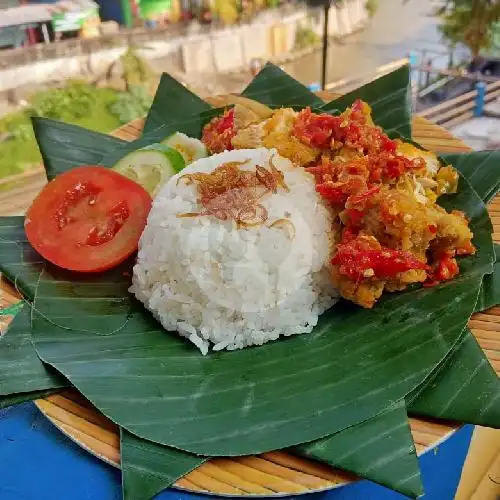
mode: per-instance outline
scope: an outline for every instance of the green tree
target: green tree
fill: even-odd
[[[493,30],[494,25],[500,20],[500,4],[499,0],[445,0],[444,5],[437,10],[437,14],[441,19],[440,31],[452,46],[462,43],[468,47],[474,57],[479,55],[483,50],[487,50],[492,47],[494,33]]]

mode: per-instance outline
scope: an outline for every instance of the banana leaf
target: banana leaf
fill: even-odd
[[[117,275],[110,276],[91,287],[75,278],[71,283],[73,297],[68,297],[59,285],[68,279],[47,268],[42,272],[34,299],[33,338],[40,357],[63,373],[86,397],[112,419],[141,436],[190,451],[218,455],[249,454],[304,442],[355,424],[386,406],[388,401],[379,394],[404,395],[416,386],[450,350],[469,315],[477,297],[479,282],[476,275],[464,276],[452,286],[444,286],[429,294],[429,289],[388,297],[373,314],[345,305],[324,315],[316,331],[312,334],[254,349],[202,358],[193,348],[174,336],[164,333],[151,316],[117,287]],[[251,395],[246,384],[236,388],[227,374],[236,371],[253,385],[262,384],[266,389],[257,405],[244,404]],[[305,417],[301,421],[313,422],[312,427],[282,421],[281,412]],[[279,359],[294,359],[294,366],[280,366]],[[304,410],[312,407],[326,413],[312,416]],[[250,437],[246,431],[246,422],[258,429]],[[79,330],[82,314],[86,319],[86,331]],[[342,336],[327,335],[333,330],[342,330]],[[367,361],[365,353],[370,353],[376,359]],[[358,348],[353,351],[349,347],[355,340]],[[190,374],[179,381],[179,373]],[[340,373],[343,377],[333,378],[331,373]],[[452,312],[448,306],[450,302],[456,305]],[[421,360],[416,371],[414,359]],[[192,396],[198,403],[193,409]],[[142,381],[155,380],[154,385]]]
[[[100,164],[101,159],[110,152],[127,142],[109,135],[91,131],[77,126],[45,118],[33,117],[32,122],[35,136],[39,144],[43,143],[48,147],[44,147],[40,150],[44,163],[47,177],[50,181],[59,174],[79,165],[85,165]],[[65,148],[64,154],[46,157],[47,153],[51,152]]]
[[[211,109],[211,106],[204,101],[195,94],[191,92],[182,84],[173,78],[168,73],[163,73],[151,107],[146,118],[143,131],[147,132],[155,129],[163,125],[172,124],[179,120],[179,118],[183,120],[191,116],[196,116]]]
[[[415,447],[408,420],[405,401],[399,401],[374,418],[321,440],[299,446],[295,449],[303,456],[321,461],[354,473],[388,487],[415,499],[423,493],[423,489]]]
[[[161,491],[169,487],[177,480],[203,464],[208,459],[140,439],[121,428],[120,433],[121,450],[122,488],[124,500],[148,500]]]
[[[277,66],[271,63],[267,63],[242,93],[243,96],[260,102],[271,107],[295,107],[302,108],[308,106],[315,107],[319,107],[323,105],[324,101],[299,82],[286,73]]]
[[[61,388],[53,388],[49,389],[29,392],[19,393],[7,396],[0,396],[0,409],[31,401],[51,395],[59,392]]]
[[[443,160],[452,165],[469,179],[479,196],[488,204],[500,189],[500,151],[495,151],[482,151],[471,153],[441,153],[440,155]]]
[[[420,392],[414,400],[409,402],[408,411],[413,415],[455,420],[480,425],[500,428],[500,380],[471,332],[467,330],[465,335],[455,347],[446,362],[446,366],[435,374]]]
[[[292,449],[293,453],[327,463],[337,468],[341,468],[415,498],[423,493],[418,460],[415,453],[415,448],[409,425],[404,402],[400,401],[372,419],[347,429],[327,438]],[[121,440],[122,458],[122,480],[125,499],[146,500],[172,485],[178,479],[203,463],[207,459],[140,439],[122,430]]]
[[[494,265],[494,272],[490,275],[485,275],[482,284],[475,310],[475,312],[481,312],[497,305],[500,304],[500,245],[496,244],[494,246],[496,261]]]
[[[0,399],[0,406],[6,406],[11,402],[15,403],[19,402],[24,398],[23,394],[61,386],[61,380],[53,370],[46,369],[40,362],[32,345],[30,331],[30,318],[31,312],[30,307],[26,305],[21,309],[13,320],[6,333],[0,339],[0,397],[9,396],[8,400]],[[13,399],[9,398],[14,393]]]
[[[373,120],[388,133],[396,132],[404,136],[411,137],[411,98],[410,75],[410,67],[406,65],[398,69],[322,106],[322,111],[337,115],[359,98],[367,102],[372,108]]]
[[[307,106],[329,113],[339,113],[349,106],[358,98],[365,99],[372,107],[374,121],[389,132],[397,132],[405,136],[411,136],[411,106],[410,71],[408,66],[404,66],[389,74],[381,77],[342,97],[325,104],[323,100],[317,96],[306,87],[279,68],[268,62],[242,93],[242,95],[273,107],[292,107],[297,110]],[[164,125],[171,125],[210,110],[210,106],[168,75],[164,73],[144,127],[144,132],[148,133]]]
[[[163,137],[162,136],[162,138],[163,138]]]
[[[491,272],[492,252],[489,220],[484,206],[467,182],[462,178],[460,194],[447,200],[448,205],[463,209],[471,218],[479,251],[476,256],[462,260],[462,278],[434,289],[419,290],[386,297],[374,311],[363,311],[353,306],[342,304],[323,317],[315,332],[310,335],[235,353],[222,353],[201,359],[181,340],[164,332],[143,308],[131,299],[116,274],[102,274],[91,293],[81,277],[61,276],[61,271],[48,267],[43,271],[36,291],[33,336],[40,358],[58,369],[101,410],[126,429],[147,439],[206,455],[248,454],[292,445],[320,438],[367,419],[383,411],[389,401],[400,399],[419,385],[455,344],[474,306],[483,274]],[[127,372],[135,374],[137,380],[155,377],[161,393],[149,394],[140,383],[130,384],[124,374],[106,378],[106,384],[96,380],[94,374],[116,370],[109,358],[119,353],[131,354]],[[52,122],[38,120],[38,140],[50,171],[53,160],[58,166],[68,149],[53,142]],[[173,374],[162,369],[165,355],[171,364],[185,367],[191,375],[175,387],[171,384]],[[246,383],[234,388],[227,376],[236,366],[245,368]],[[280,358],[290,356],[290,352],[297,356],[298,366],[277,366]],[[199,394],[201,383],[204,388],[196,409],[187,404],[186,396]],[[255,385],[263,389],[247,412],[244,402],[252,397]],[[332,379],[330,373],[352,373],[353,377],[344,380]],[[79,330],[78,318],[84,313],[88,319],[86,331]],[[72,296],[67,296],[60,286],[61,281],[71,282]],[[194,410],[207,425],[194,424],[190,418]],[[141,419],[135,411],[134,398],[146,401],[141,406]],[[457,308],[441,312],[440,305],[446,310],[450,300],[456,300]],[[283,412],[296,415],[296,420],[283,422]],[[340,359],[335,354],[339,349],[352,352]],[[374,356],[367,362],[364,352],[371,352]],[[161,413],[164,417],[160,423],[153,416]],[[355,342],[363,348],[348,349]],[[364,402],[354,411],[355,401]],[[127,399],[121,390],[127,386]],[[342,331],[337,337],[329,332]],[[6,274],[13,272],[8,264]],[[312,416],[310,408],[318,409]]]

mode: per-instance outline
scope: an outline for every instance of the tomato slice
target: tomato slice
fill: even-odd
[[[66,269],[83,272],[97,272],[112,268],[126,259],[137,249],[139,239],[145,227],[152,200],[149,194],[137,183],[107,168],[96,166],[80,166],[60,175],[46,185],[35,200],[27,212],[24,224],[27,238],[36,251],[53,264]]]

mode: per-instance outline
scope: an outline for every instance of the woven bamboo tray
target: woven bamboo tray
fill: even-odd
[[[178,488],[191,491],[223,495],[261,495],[265,496],[308,493],[337,487],[356,480],[355,476],[316,462],[296,457],[285,451],[275,451],[256,456],[211,460],[175,483]],[[119,434],[117,426],[105,417],[73,389],[35,401],[36,405],[55,426],[89,452],[116,467],[120,466]],[[471,329],[496,372],[500,375],[500,307],[494,307],[488,311],[474,315],[470,322]],[[418,116],[413,119],[414,139],[428,149],[437,151],[464,152],[470,149],[445,130]],[[409,419],[418,455],[423,454],[446,439],[458,428],[460,424],[420,419]],[[128,140],[134,140],[142,130],[143,120],[137,120],[116,131],[113,135]],[[494,227],[494,240],[500,242],[500,195],[488,206]],[[19,300],[17,294],[9,284],[2,280],[0,288],[4,292],[0,300],[0,307],[4,307]],[[225,105],[223,96],[209,100],[214,106]],[[319,94],[326,98],[332,98],[331,94]]]

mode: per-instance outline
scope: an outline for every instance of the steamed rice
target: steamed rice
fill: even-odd
[[[132,291],[168,330],[174,330],[191,341],[206,355],[211,345],[213,350],[236,349],[252,345],[259,345],[279,337],[310,332],[317,323],[319,315],[336,301],[338,294],[330,282],[328,265],[332,251],[332,216],[315,190],[314,178],[301,168],[294,167],[290,161],[277,155],[276,150],[258,149],[229,151],[196,161],[170,180],[161,190],[155,199],[139,247],[137,263],[134,268]],[[262,198],[261,203],[268,211],[267,223],[245,229],[237,228],[234,220],[222,221],[212,216],[178,218],[177,214],[199,212],[197,187],[177,180],[184,174],[198,172],[210,172],[224,163],[250,160],[240,168],[254,171],[257,165],[268,167],[269,159],[274,156],[273,163],[284,175],[289,191],[279,190]],[[295,234],[289,231],[290,224],[280,227],[268,227],[272,222],[284,218],[292,222]]]

